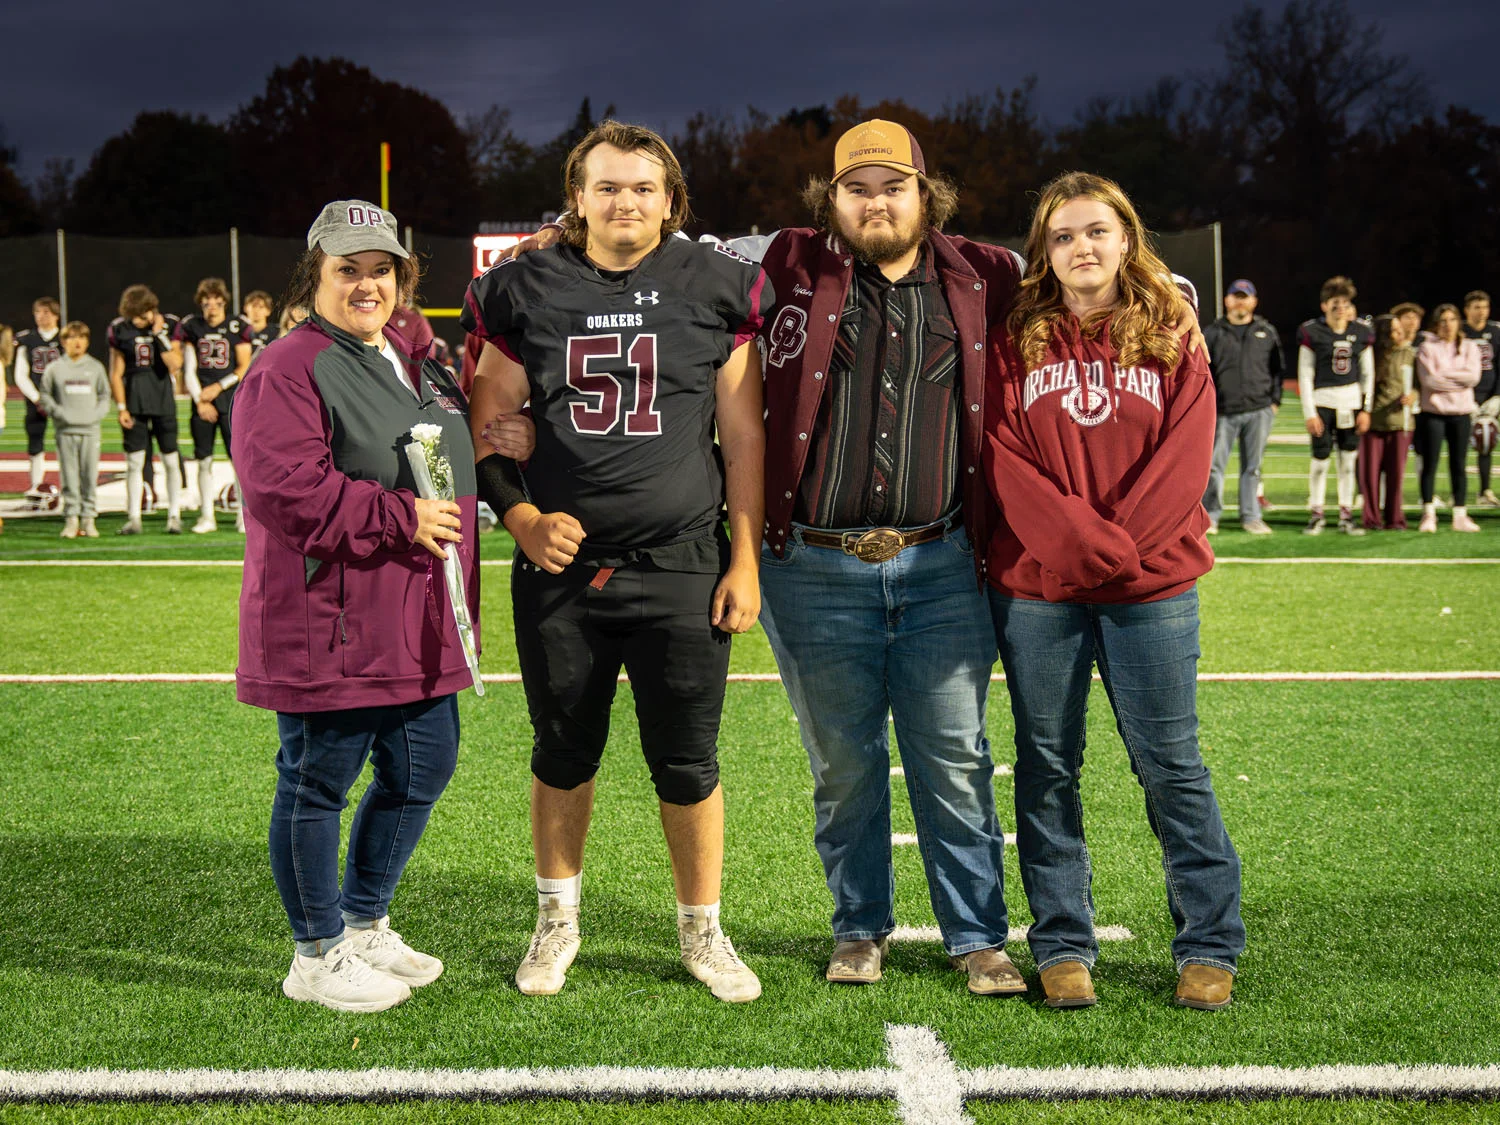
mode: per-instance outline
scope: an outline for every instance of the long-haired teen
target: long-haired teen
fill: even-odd
[[[1132,765],[1144,789],[1147,819],[1162,845],[1169,908],[1177,927],[1172,949],[1179,974],[1176,1002],[1194,1008],[1227,1006],[1245,934],[1239,911],[1241,865],[1224,826],[1197,740],[1198,577],[1212,566],[1201,499],[1210,467],[1216,400],[1204,355],[1190,352],[1172,329],[1186,310],[1164,264],[1152,253],[1136,210],[1116,184],[1096,176],[1071,172],[1043,189],[1027,239],[1027,277],[1008,326],[991,332],[985,469],[1006,525],[992,538],[987,556],[991,606],[1012,699],[1017,744],[1016,795],[1020,868],[1035,920],[1029,938],[1050,1007],[1086,1006],[1095,1000],[1090,971],[1097,955],[1089,853],[1085,846],[1079,788],[1091,671],[1097,665]]]

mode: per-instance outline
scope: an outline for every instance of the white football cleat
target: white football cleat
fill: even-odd
[[[516,971],[515,978],[519,990],[526,995],[552,995],[561,991],[566,981],[566,972],[573,962],[580,948],[579,908],[562,906],[550,898],[547,905],[541,909],[528,951]]]
[[[374,968],[401,981],[414,988],[430,983],[442,974],[444,967],[439,959],[413,949],[404,943],[398,933],[390,928],[390,921],[388,916],[377,921],[373,927],[363,930],[346,929],[344,938],[353,945],[356,953]]]
[[[689,921],[679,920],[678,929],[682,962],[693,976],[707,985],[715,997],[726,1002],[736,1003],[752,1001],[761,995],[761,986],[757,976],[737,955],[730,940],[720,927],[717,920],[699,916]]]
[[[408,999],[411,994],[410,987],[403,981],[378,971],[356,953],[350,940],[346,938],[321,957],[294,956],[291,967],[282,987],[285,995],[294,1000],[313,1002],[337,1011],[374,1012],[390,1008]]]
[[[216,521],[214,516],[211,512],[201,515],[195,523],[192,528],[193,533],[198,534],[210,533],[216,531]]]

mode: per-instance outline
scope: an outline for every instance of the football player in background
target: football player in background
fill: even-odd
[[[24,426],[27,437],[29,479],[28,494],[35,495],[41,487],[45,476],[45,439],[47,419],[39,404],[39,384],[46,367],[63,356],[63,349],[60,338],[60,305],[56,298],[44,297],[36,300],[32,308],[35,327],[18,333],[15,338],[13,365],[14,383],[25,398]]]
[[[716,750],[732,634],[748,631],[759,612],[758,561],[762,528],[764,433],[760,367],[753,342],[772,292],[761,269],[728,250],[670,237],[690,215],[680,164],[664,141],[650,130],[609,121],[595,128],[570,154],[564,174],[571,214],[562,245],[493,267],[470,285],[461,326],[485,341],[471,404],[482,496],[501,517],[521,548],[512,582],[518,652],[535,734],[531,810],[539,915],[530,947],[515,976],[524,994],[556,994],[577,951],[583,850],[619,669],[627,668],[671,860],[682,962],[718,999],[742,1003],[760,995],[760,981],[736,954],[719,921],[724,816]],[[516,465],[478,440],[485,420],[530,400],[537,443],[523,481]],[[719,513],[726,496],[732,537],[726,541]]]
[[[229,293],[223,279],[211,277],[201,280],[193,297],[201,312],[181,320],[174,332],[174,340],[181,345],[182,378],[193,409],[189,422],[197,468],[200,514],[192,529],[197,534],[215,531],[213,463],[216,431],[222,434],[226,456],[232,460],[231,439],[231,415],[233,391],[248,369],[252,354],[249,326],[239,318],[227,316]],[[237,531],[244,532],[242,513],[237,520]]]
[[[1374,380],[1373,330],[1354,318],[1355,285],[1347,277],[1337,276],[1326,281],[1319,292],[1322,317],[1306,320],[1298,329],[1298,386],[1305,426],[1311,438],[1311,463],[1309,473],[1309,518],[1304,534],[1319,535],[1326,526],[1324,511],[1329,458],[1337,444],[1336,492],[1339,506],[1338,530],[1351,536],[1364,535],[1364,528],[1353,519],[1358,438],[1370,428],[1369,406]]]
[[[1474,290],[1465,295],[1462,329],[1464,336],[1479,342],[1481,361],[1481,379],[1475,390],[1476,409],[1473,420],[1473,440],[1477,455],[1479,506],[1492,508],[1500,506],[1500,499],[1491,488],[1492,463],[1496,423],[1500,415],[1500,376],[1495,363],[1497,349],[1500,345],[1500,322],[1490,320],[1491,302],[1487,291]]]
[[[272,317],[275,303],[269,293],[261,290],[253,290],[242,301],[242,318],[249,331],[248,336],[252,351],[252,359],[268,343],[279,335],[279,329]]]
[[[182,360],[171,339],[168,322],[159,309],[158,298],[146,285],[129,285],[121,294],[119,314],[108,327],[109,374],[126,454],[126,521],[119,530],[121,535],[141,534],[142,485],[152,436],[160,450],[167,482],[167,534],[181,534],[180,503],[181,472],[173,378]]]

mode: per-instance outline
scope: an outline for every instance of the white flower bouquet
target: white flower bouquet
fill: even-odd
[[[422,423],[411,427],[410,435],[413,440],[405,446],[405,453],[412,468],[419,496],[426,499],[455,500],[452,466],[444,448],[442,428],[436,424]],[[473,681],[476,694],[482,696],[484,688],[480,673],[472,620],[468,609],[465,586],[457,552],[446,546],[443,570],[448,594],[461,644]]]

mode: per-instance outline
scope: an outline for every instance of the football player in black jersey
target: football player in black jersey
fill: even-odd
[[[1339,506],[1338,530],[1352,536],[1364,535],[1364,529],[1353,517],[1358,439],[1370,426],[1369,410],[1374,383],[1373,331],[1369,324],[1355,319],[1355,286],[1347,277],[1336,276],[1325,282],[1319,295],[1323,317],[1307,320],[1298,329],[1298,384],[1305,426],[1311,438],[1311,462],[1309,474],[1309,519],[1304,534],[1319,535],[1326,525],[1324,510],[1329,457],[1338,445],[1336,490]]]
[[[272,317],[275,303],[269,293],[261,290],[253,290],[242,301],[242,318],[249,331],[249,340],[252,350],[252,359],[272,340],[279,336],[279,327]]]
[[[572,214],[563,245],[494,267],[471,284],[461,325],[485,340],[470,410],[477,439],[486,419],[530,403],[537,436],[521,495],[513,464],[492,453],[480,458],[481,494],[501,516],[520,547],[512,582],[517,644],[534,732],[532,812],[540,918],[516,982],[526,994],[557,993],[579,946],[578,909],[583,849],[618,671],[627,668],[672,864],[682,961],[720,1000],[748,1002],[760,994],[759,980],[735,953],[718,920],[723,851],[723,800],[718,778],[717,743],[731,635],[749,630],[759,612],[758,559],[763,517],[764,432],[760,368],[753,341],[772,293],[760,268],[724,249],[670,237],[689,215],[680,165],[661,137],[642,128],[605,121],[574,148],[564,172]],[[720,513],[726,497],[732,538],[726,543]]]
[[[1480,384],[1475,388],[1476,411],[1473,417],[1474,446],[1476,450],[1480,493],[1478,504],[1483,507],[1500,507],[1500,499],[1491,488],[1494,429],[1500,416],[1500,369],[1496,363],[1496,352],[1500,347],[1500,324],[1490,319],[1491,301],[1487,291],[1474,290],[1466,294],[1464,302],[1462,331],[1465,337],[1479,341],[1481,358]],[[1488,427],[1489,438],[1482,437]]]
[[[240,318],[227,316],[229,293],[223,279],[210,277],[199,282],[194,299],[202,313],[183,319],[174,330],[174,339],[181,347],[184,384],[195,411],[190,417],[201,511],[193,529],[196,534],[215,531],[213,458],[216,430],[222,434],[226,456],[231,458],[231,412],[234,388],[248,369],[252,352],[248,327]],[[244,532],[242,514],[236,528]]]
[[[124,535],[141,533],[142,488],[150,441],[153,436],[161,453],[166,480],[168,534],[181,534],[180,503],[181,464],[177,446],[178,428],[174,395],[174,374],[180,367],[180,356],[170,337],[168,322],[159,309],[157,296],[145,285],[131,285],[122,292],[118,316],[108,327],[109,372],[127,459],[126,490],[127,519],[118,532]]]
[[[45,437],[47,422],[39,404],[39,388],[42,375],[48,364],[62,357],[63,350],[60,338],[60,304],[55,298],[44,297],[35,301],[32,309],[35,327],[18,333],[14,342],[14,383],[25,399],[24,425],[29,459],[29,480],[28,495],[34,496],[38,494],[45,477]]]

